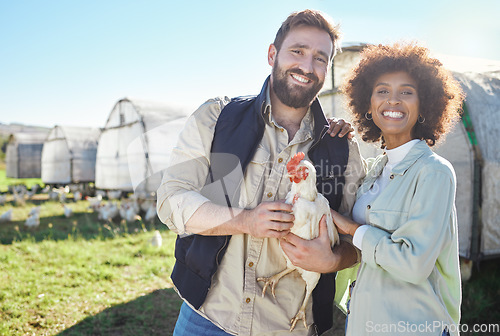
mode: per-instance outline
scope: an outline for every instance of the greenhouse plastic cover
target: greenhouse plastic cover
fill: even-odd
[[[135,100],[125,98],[119,101],[114,107],[110,114],[105,127],[100,137],[97,153],[96,174],[96,185],[97,189],[132,191],[149,196],[154,195],[161,181],[160,170],[166,168],[170,154],[169,148],[173,147],[184,124],[187,112],[181,107]]]
[[[100,133],[100,129],[96,128],[84,127],[55,126],[49,134],[43,148],[42,155],[42,182],[49,184],[62,184],[86,182],[94,182],[95,178],[95,169],[97,146]]]

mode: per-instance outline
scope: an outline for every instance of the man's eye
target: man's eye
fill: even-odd
[[[411,95],[414,93],[411,91],[403,91],[402,94],[405,95]]]
[[[317,58],[316,59],[316,60],[322,63],[327,63],[327,61],[323,58],[319,57]]]
[[[388,91],[384,89],[381,89],[376,92],[379,94],[387,94],[388,92]]]

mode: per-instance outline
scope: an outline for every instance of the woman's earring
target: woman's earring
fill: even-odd
[[[418,120],[419,123],[423,124],[425,121],[425,117],[423,117],[420,115],[419,115],[417,120]]]
[[[372,120],[372,114],[368,112],[365,113],[365,118],[368,120]]]

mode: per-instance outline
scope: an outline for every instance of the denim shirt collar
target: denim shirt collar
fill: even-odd
[[[398,164],[392,169],[392,173],[398,175],[403,175],[417,160],[425,154],[432,152],[424,140],[420,140],[419,142],[415,144],[402,161]]]
[[[425,154],[431,153],[431,150],[423,139],[413,146],[403,160],[392,169],[392,173],[396,175],[404,175],[409,168],[421,157]],[[372,167],[368,172],[364,180],[357,193],[357,198],[358,198],[369,190],[380,175],[388,161],[387,155],[384,154],[377,157],[375,162]]]

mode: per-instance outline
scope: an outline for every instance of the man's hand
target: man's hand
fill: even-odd
[[[334,254],[331,248],[326,222],[326,218],[324,215],[320,222],[319,235],[317,238],[310,240],[306,240],[299,237],[292,233],[290,233],[280,240],[281,247],[292,263],[294,265],[307,270],[322,273],[329,273],[337,270],[339,263],[340,256]]]
[[[282,238],[288,234],[293,225],[294,217],[291,213],[292,211],[292,205],[284,203],[283,201],[276,201],[272,202],[264,202],[260,204],[255,208],[251,210],[246,210],[241,213],[243,224],[246,228],[245,233],[247,233],[254,237],[261,238]]]
[[[339,137],[344,137],[347,133],[348,139],[352,139],[354,136],[354,130],[351,125],[351,124],[342,119],[333,118],[329,118],[328,120],[329,124],[329,128],[326,132],[332,137],[334,137],[338,134]]]

